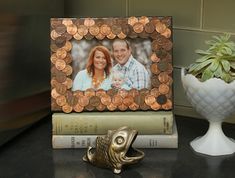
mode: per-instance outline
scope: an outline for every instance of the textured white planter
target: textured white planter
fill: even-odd
[[[207,132],[204,136],[196,138],[190,144],[195,151],[201,153],[214,156],[225,155],[231,154],[235,152],[235,143],[233,139],[231,139],[224,135],[221,126],[221,122],[229,116],[235,112],[235,81],[229,84],[226,83],[222,80],[215,78],[210,79],[204,82],[200,82],[197,78],[190,74],[185,74],[185,70],[183,67],[181,70],[181,78],[184,89],[188,99],[192,105],[196,110],[199,113],[209,121],[209,128]]]

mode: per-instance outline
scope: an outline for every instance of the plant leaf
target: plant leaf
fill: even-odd
[[[230,62],[230,66],[234,69],[235,69],[235,62]]]
[[[222,78],[221,77],[223,73],[221,64],[220,63],[217,69],[214,73],[214,76],[218,78]]]
[[[205,81],[213,77],[214,74],[211,70],[207,69],[202,73],[202,81]]]
[[[199,63],[203,62],[210,58],[212,56],[209,55],[205,55],[207,56],[204,56],[195,60],[197,61],[195,62]]]
[[[221,65],[222,63],[223,69],[226,71],[224,72],[229,72],[230,68],[230,63],[226,60],[221,60]]]
[[[225,82],[230,83],[228,82],[232,81],[232,77],[227,73],[223,73],[221,77]]]
[[[194,51],[196,52],[195,53],[202,55],[208,55],[212,53],[205,51],[199,49]]]
[[[210,65],[208,68],[209,69],[213,72],[215,72],[217,69],[219,65],[219,62],[216,60],[214,60]]]
[[[210,58],[209,60],[207,60],[199,64],[198,65],[195,69],[195,71],[198,71],[210,64],[212,61]]]

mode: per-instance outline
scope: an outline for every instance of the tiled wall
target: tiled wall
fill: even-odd
[[[195,49],[201,49],[205,48],[204,41],[210,39],[212,35],[219,34],[226,32],[231,32],[233,36],[232,37],[235,41],[235,12],[234,14],[235,1],[231,0],[216,1],[212,0],[176,0],[178,1],[170,0],[146,0],[142,1],[138,0],[101,0],[97,1],[87,0],[67,0],[65,3],[65,16],[70,17],[106,17],[110,16],[114,17],[139,16],[173,16],[174,54],[174,79],[175,113],[181,115],[185,115],[195,117],[199,117],[188,102],[184,94],[180,78],[180,68],[187,66],[197,58],[196,54],[194,53]],[[235,117],[232,118],[235,122]]]

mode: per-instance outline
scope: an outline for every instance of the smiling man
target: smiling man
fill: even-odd
[[[149,75],[145,67],[132,56],[132,53],[129,42],[127,40],[117,39],[113,42],[112,46],[113,50],[113,55],[117,63],[113,68],[113,72],[118,71],[123,73],[125,77],[125,83],[128,87],[133,88],[135,88],[139,90],[143,88],[148,88],[149,86]]]

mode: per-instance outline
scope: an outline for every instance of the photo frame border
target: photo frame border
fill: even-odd
[[[173,70],[172,59],[173,44],[172,39],[172,16],[150,17],[145,16],[137,17],[133,16],[126,18],[51,18],[51,26],[50,35],[51,41],[50,46],[51,54],[50,58],[51,64],[51,110],[56,112],[58,111],[67,113],[89,111],[119,111],[156,110],[172,110],[173,106],[172,87],[173,80],[172,75]],[[116,38],[124,39],[131,38],[131,39],[140,38],[144,39],[149,38],[151,41],[151,50],[152,52],[150,57],[151,63],[150,69],[151,73],[151,88],[138,90],[134,89],[127,91],[123,89],[115,90],[114,88],[107,91],[100,89],[96,91],[93,89],[88,89],[85,91],[71,91],[73,81],[71,77],[73,71],[71,50],[73,46],[71,42],[73,40],[82,40],[80,39],[92,40],[94,37],[98,40],[102,40],[106,38],[112,40]]]

